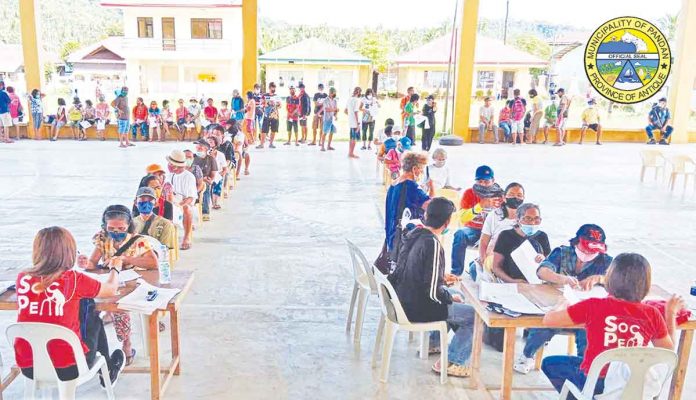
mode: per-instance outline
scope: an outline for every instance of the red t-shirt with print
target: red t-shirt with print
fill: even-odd
[[[70,270],[64,273],[43,291],[37,293],[36,286],[42,279],[23,273],[19,274],[16,283],[19,312],[17,322],[36,322],[49,323],[66,327],[74,332],[80,340],[85,353],[90,349],[81,341],[79,311],[80,298],[95,298],[102,287],[100,282],[76,271]],[[65,368],[76,364],[71,347],[65,342],[56,340],[48,343],[48,351],[55,368]],[[22,339],[17,339],[14,344],[17,367],[24,368],[32,367],[33,363],[32,351],[28,343]]]
[[[587,374],[594,359],[600,354],[606,350],[623,347],[646,347],[653,339],[661,339],[669,335],[663,315],[655,308],[645,304],[622,300],[610,296],[606,298],[593,298],[585,300],[568,307],[567,311],[574,324],[584,324],[586,329],[588,342],[581,368]]]
[[[216,119],[218,112],[217,108],[213,106],[206,106],[204,109],[204,114],[207,120],[213,121]]]
[[[460,203],[460,208],[464,210],[471,209],[478,205],[481,201],[480,197],[474,192],[473,188],[469,188],[464,191]],[[485,218],[485,214],[480,214],[475,216],[472,220],[466,222],[465,226],[475,229],[480,230],[482,229]]]

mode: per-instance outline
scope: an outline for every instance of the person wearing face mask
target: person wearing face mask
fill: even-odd
[[[537,271],[537,276],[544,281],[558,285],[567,285],[589,291],[595,284],[604,283],[605,276],[614,258],[606,254],[607,249],[605,232],[600,226],[593,224],[584,224],[577,231],[575,237],[570,240],[570,246],[557,246],[540,265]],[[587,342],[585,329],[545,329],[529,329],[523,353],[516,361],[513,367],[519,373],[526,374],[535,366],[534,355],[541,348],[559,332],[574,332],[576,341],[577,353],[581,357],[585,352]]]
[[[471,373],[469,362],[471,353],[475,312],[472,306],[465,304],[461,295],[448,290],[446,282],[451,279],[445,272],[445,260],[444,251],[441,241],[451,221],[452,213],[457,210],[452,202],[442,197],[430,200],[425,213],[424,226],[416,228],[406,234],[398,254],[396,266],[393,272],[388,278],[394,287],[400,302],[409,321],[422,323],[447,320],[450,329],[455,331],[453,338],[447,347],[449,365],[442,366],[439,360],[431,368],[439,373],[442,367],[447,368],[448,375],[454,377],[468,377]],[[432,333],[430,337],[429,354],[440,353],[440,339],[439,333]]]
[[[495,276],[502,281],[508,283],[527,283],[526,279],[516,264],[511,255],[516,249],[527,240],[538,253],[535,259],[536,262],[541,262],[548,256],[551,250],[547,234],[539,229],[542,221],[540,209],[537,205],[530,203],[524,203],[517,208],[517,224],[511,229],[503,231],[499,234],[494,248],[492,266],[492,271]]]
[[[188,114],[190,117],[190,123],[193,123],[197,134],[200,132],[200,117],[202,109],[198,101],[194,96],[189,99]]]
[[[119,260],[123,268],[139,268],[151,270],[158,268],[158,259],[149,242],[145,237],[135,233],[135,228],[130,211],[124,205],[111,205],[105,209],[102,218],[102,229],[93,237],[94,249],[89,259],[80,258],[78,265],[86,269],[108,268],[114,261]],[[131,324],[129,312],[114,312],[113,316],[115,329],[118,341],[122,343],[122,348],[126,356],[126,365],[130,365],[133,361],[136,352],[131,346]]]
[[[203,193],[202,211],[203,217],[203,221],[210,221],[211,189],[218,171],[218,167],[216,159],[209,154],[210,150],[210,145],[207,140],[202,139],[195,142],[196,148],[193,164],[199,166],[203,175],[203,180],[206,184]]]
[[[157,215],[155,210],[157,201],[159,197],[153,189],[149,187],[143,187],[138,190],[136,200],[136,207],[138,214],[133,220],[135,232],[141,235],[146,235],[154,238],[162,244],[166,245],[170,249],[174,249],[177,245],[177,238],[174,224],[169,220]]]
[[[423,183],[424,190],[426,190],[425,186],[431,182],[435,190],[444,189],[449,189],[457,191],[461,190],[461,188],[452,186],[451,182],[450,169],[446,166],[447,156],[447,152],[442,148],[438,148],[433,152],[432,159],[432,163],[426,167],[425,176]]]
[[[159,179],[156,175],[149,174],[142,179],[138,190],[145,187],[152,189],[156,197],[153,212],[154,214],[171,221],[173,220],[173,204],[165,198],[167,197],[163,192],[163,181]],[[132,214],[136,218],[140,213],[136,203],[137,198],[133,205]]]
[[[332,86],[329,90],[329,95],[322,100],[322,106],[320,112],[322,119],[322,127],[320,139],[320,151],[333,150],[335,149],[331,146],[333,135],[336,131],[335,122],[338,115],[337,113],[338,109],[336,97],[336,89]],[[326,147],[325,146],[327,135],[328,137],[328,143]]]
[[[535,88],[528,91],[531,104],[531,121],[528,133],[529,139],[530,137],[532,143],[537,143],[536,138],[541,120],[544,113],[543,108],[542,101],[537,92]],[[526,142],[529,143],[530,139]]]
[[[600,122],[600,117],[597,109],[595,106],[596,103],[594,99],[590,99],[588,102],[588,108],[585,109],[581,115],[582,125],[580,136],[579,144],[583,144],[583,140],[586,132],[588,128],[594,130],[596,133],[596,145],[601,145],[601,134],[602,130]]]
[[[166,157],[170,174],[165,179],[166,185],[170,188],[169,201],[176,206],[180,208],[183,215],[184,236],[180,248],[182,250],[188,250],[191,246],[191,238],[193,218],[193,208],[199,192],[196,178],[192,172],[187,169],[189,159],[181,150],[173,150],[170,155]],[[193,159],[191,154],[190,162],[191,166],[188,168],[193,168]],[[203,183],[201,173],[201,185]]]
[[[435,126],[436,122],[435,115],[437,111],[437,105],[433,95],[429,95],[426,99],[426,103],[423,107],[422,111],[422,115],[428,119],[428,123],[429,127],[425,129],[425,125],[423,126],[422,133],[422,141],[421,143],[423,151],[428,151],[430,150],[435,133]]]
[[[318,85],[318,91],[314,95],[312,99],[314,106],[314,112],[313,116],[312,125],[313,141],[308,145],[313,146],[317,144],[317,130],[319,130],[319,139],[321,140],[323,129],[322,113],[323,107],[324,99],[328,97],[328,94],[324,92],[324,86],[321,82]]]
[[[370,150],[374,135],[375,121],[379,104],[376,98],[374,97],[372,88],[368,88],[365,92],[365,96],[361,99],[360,108],[362,112],[362,119],[361,126],[363,147],[361,147],[362,151],[366,149]]]

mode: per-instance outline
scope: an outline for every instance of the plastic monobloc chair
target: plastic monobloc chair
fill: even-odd
[[[649,168],[655,168],[655,180],[657,180],[658,174],[661,169],[664,176],[664,174],[666,163],[666,158],[660,150],[643,150],[640,154],[642,163],[640,180],[643,182],[646,171]]]
[[[377,287],[372,272],[371,266],[362,252],[356,245],[349,240],[346,240],[351,258],[354,283],[349,311],[346,323],[346,333],[350,333],[354,312],[357,308],[355,319],[354,342],[357,346],[360,344],[363,322],[369,296],[377,294]]]
[[[88,365],[80,341],[75,333],[66,327],[45,323],[23,322],[9,325],[6,330],[7,339],[11,345],[19,338],[23,339],[28,342],[31,347],[33,356],[33,379],[31,380],[25,377],[25,399],[35,399],[38,392],[43,393],[49,392],[53,387],[57,387],[60,400],[75,400],[76,388],[92,379],[101,371],[102,376],[109,380],[109,372],[104,356],[97,353],[94,364],[90,369]],[[63,381],[59,380],[47,349],[48,342],[54,340],[61,340],[67,343],[72,349],[78,371],[78,377],[70,381]],[[106,384],[106,397],[110,400],[114,400],[113,386]]]
[[[694,184],[696,187],[696,162],[690,157],[686,155],[677,155],[669,160],[671,167],[671,172],[669,180],[669,185],[670,191],[674,191],[674,187],[678,176],[681,175],[684,177],[684,192],[686,190],[689,177],[694,178]]]

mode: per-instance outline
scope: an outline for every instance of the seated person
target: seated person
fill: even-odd
[[[508,100],[503,106],[499,114],[498,125],[503,132],[505,142],[509,142],[511,139],[511,116],[512,100]]]
[[[558,111],[558,101],[555,95],[552,94],[550,98],[550,103],[545,107],[543,119],[544,119],[544,124],[543,128],[544,140],[542,144],[547,144],[548,140],[548,134],[550,128],[556,128],[556,123]]]
[[[480,107],[479,114],[479,143],[482,144],[485,142],[485,133],[489,130],[493,132],[494,138],[494,143],[499,143],[498,131],[498,127],[494,124],[494,115],[495,111],[492,105],[492,97],[484,97],[484,105]]]
[[[585,224],[579,228],[574,238],[570,239],[570,246],[560,246],[554,249],[550,254],[540,265],[537,272],[538,277],[543,281],[559,285],[567,285],[587,291],[597,284],[604,283],[604,277],[612,261],[612,257],[606,254],[605,233],[600,226],[592,224]],[[538,350],[556,334],[562,331],[569,331],[575,334],[577,353],[580,357],[584,352],[587,342],[584,329],[529,329],[523,353],[513,366],[516,371],[525,374],[529,372],[534,366],[534,356]]]
[[[584,110],[581,116],[582,122],[582,126],[580,136],[579,144],[583,144],[584,136],[588,128],[596,132],[596,144],[601,146],[601,134],[602,130],[600,122],[600,117],[596,107],[595,106],[596,102],[593,98],[588,101],[588,108]]]
[[[182,250],[188,250],[191,246],[191,235],[193,227],[193,209],[198,198],[198,193],[204,189],[203,175],[201,170],[197,165],[193,165],[193,154],[189,150],[188,153],[177,150],[173,150],[166,158],[168,162],[168,167],[170,174],[166,179],[166,184],[169,200],[183,213],[183,219],[182,223],[184,230],[184,236],[180,248]]]
[[[152,188],[156,196],[153,213],[168,220],[173,221],[173,204],[164,197],[166,197],[163,193],[163,186],[160,180],[154,175],[148,175],[141,180],[141,185],[138,190],[144,187]],[[132,214],[135,218],[140,214],[136,204],[134,204]]]
[[[653,135],[653,130],[657,129],[660,131],[661,137],[659,144],[664,145],[668,145],[667,139],[668,140],[673,130],[671,123],[671,115],[669,110],[667,107],[667,99],[663,97],[659,99],[658,103],[654,105],[648,115],[649,123],[646,128],[646,132],[649,139],[648,144],[657,144]]]
[[[493,274],[501,281],[507,283],[527,283],[527,281],[510,254],[526,241],[529,241],[534,248],[538,253],[535,259],[536,262],[541,262],[550,254],[550,246],[547,234],[539,229],[542,220],[540,210],[537,205],[530,203],[523,203],[517,210],[517,224],[513,229],[502,231],[499,235],[494,248],[492,267]]]
[[[121,268],[121,260],[115,260],[109,273],[107,280],[103,283],[73,269],[77,255],[77,246],[75,240],[69,231],[60,227],[49,227],[40,230],[34,238],[32,258],[34,266],[18,274],[16,282],[16,290],[19,307],[17,322],[36,322],[60,325],[73,331],[80,340],[89,367],[93,367],[97,351],[105,358],[110,377],[110,383],[113,387],[124,366],[124,352],[119,349],[110,354],[104,326],[96,310],[89,312],[81,310],[81,300],[116,296],[119,284],[117,271]],[[59,380],[70,381],[78,378],[78,371],[71,347],[63,341],[52,341],[47,344],[47,349]],[[24,339],[18,338],[14,343],[15,357],[17,365],[25,377],[32,379],[34,362],[31,347]],[[59,297],[63,299],[63,303],[58,302]],[[82,311],[85,319],[81,321]],[[101,380],[102,387],[106,384]]]
[[[384,158],[384,162],[385,166],[390,172],[392,180],[398,179],[400,173],[401,165],[401,155],[405,152],[410,150],[412,144],[410,138],[404,136],[396,143],[396,147],[389,150]]]
[[[543,323],[550,328],[578,325],[583,325],[587,334],[587,347],[583,356],[549,356],[543,360],[541,369],[551,382],[556,390],[560,392],[564,383],[567,379],[581,389],[584,385],[592,362],[604,351],[621,347],[648,347],[651,343],[654,347],[673,350],[675,337],[676,317],[686,306],[681,296],[673,296],[666,302],[663,313],[655,307],[642,303],[651,289],[651,266],[643,256],[635,253],[621,253],[614,258],[606,275],[606,288],[609,296],[605,298],[590,298],[570,306],[561,295],[559,304],[544,316]],[[613,383],[609,380],[605,381],[606,370],[600,375],[594,394],[604,393],[605,384]],[[619,326],[625,326],[629,329],[615,329]]]
[[[396,144],[400,138],[401,132],[401,128],[397,126],[389,125],[385,127],[383,132],[381,136],[381,143],[377,150],[377,158],[380,162],[384,162],[384,158],[388,151],[394,148],[396,148]]]
[[[441,242],[443,233],[450,223],[452,214],[456,209],[453,203],[445,198],[433,198],[428,204],[425,214],[425,226],[416,228],[408,233],[400,249],[396,269],[388,277],[394,288],[410,322],[447,321],[450,328],[456,332],[448,348],[448,357],[449,365],[445,367],[449,376],[460,377],[468,377],[471,373],[469,362],[471,352],[475,312],[472,306],[466,304],[460,295],[449,292],[445,283],[445,255]],[[431,334],[430,353],[440,353],[440,340],[448,340],[438,334]],[[432,366],[433,370],[439,373],[442,367],[439,360]]]
[[[442,189],[449,189],[457,191],[461,190],[461,188],[452,186],[450,179],[450,170],[448,166],[446,166],[447,156],[447,152],[442,148],[436,148],[432,155],[432,163],[426,167],[425,175],[425,179],[422,184],[422,186],[426,186],[428,182],[432,182],[433,187],[435,190]]]
[[[140,213],[133,220],[135,232],[141,235],[146,235],[154,238],[169,249],[174,249],[177,245],[176,229],[174,224],[169,220],[157,215],[154,211],[157,197],[155,191],[148,187],[143,187],[138,190],[136,200],[136,207]],[[153,250],[159,251],[158,248]]]
[[[502,189],[497,185],[494,186],[495,182],[493,170],[485,164],[477,168],[475,174],[475,182],[473,186],[465,190],[460,201],[461,219],[460,223],[465,226],[459,229],[455,232],[452,249],[452,274],[459,276],[464,272],[466,250],[468,246],[474,246],[479,241],[482,227],[488,212],[495,208],[499,207],[502,197]],[[479,195],[485,192],[488,197],[482,199]],[[501,192],[498,197],[497,191]]]
[[[95,247],[89,259],[81,256],[78,260],[78,267],[90,270],[108,267],[115,261],[119,259],[124,269],[136,267],[146,269],[158,269],[158,259],[148,240],[140,235],[135,234],[135,229],[129,209],[122,205],[110,205],[104,212],[102,218],[102,229],[93,238]],[[122,347],[126,357],[126,365],[131,365],[135,356],[135,351],[131,346],[131,324],[129,312],[113,312],[114,326],[118,340],[123,343]]]

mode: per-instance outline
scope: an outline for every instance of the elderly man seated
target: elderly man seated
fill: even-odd
[[[191,239],[193,216],[193,209],[198,193],[196,185],[196,179],[192,173],[186,169],[186,157],[182,151],[178,150],[173,150],[170,155],[166,157],[170,173],[165,180],[169,187],[169,200],[172,204],[181,209],[183,216],[184,237],[180,249],[187,250],[191,247]]]
[[[149,187],[142,187],[137,191],[136,206],[139,213],[133,220],[135,231],[140,234],[152,237],[162,244],[166,245],[168,249],[174,249],[177,245],[177,241],[175,225],[167,219],[159,216],[154,213],[155,204],[157,196],[154,190]]]

